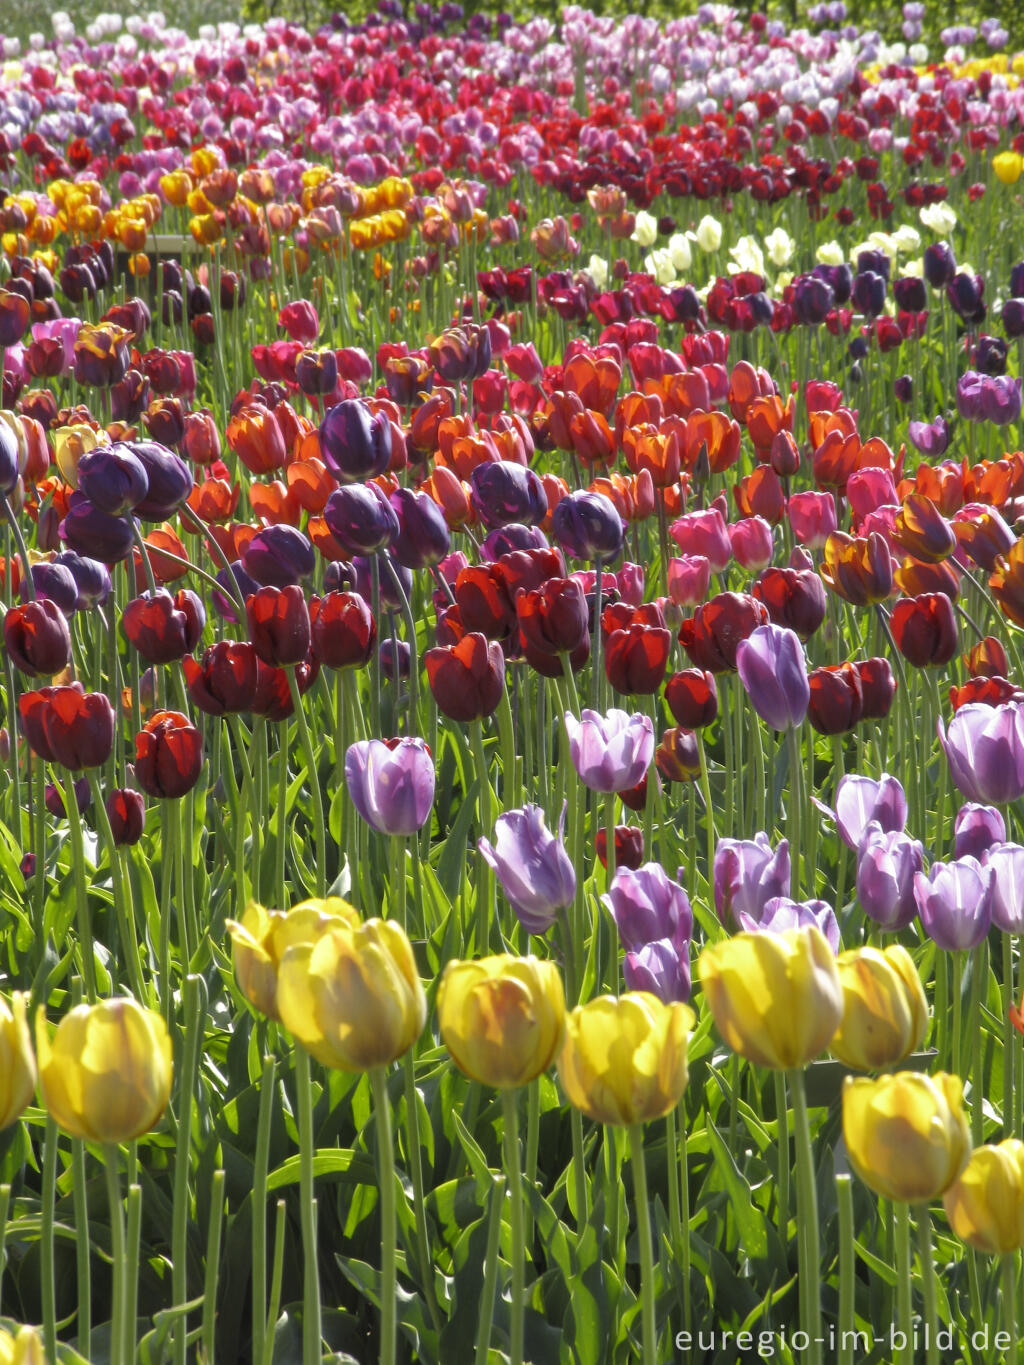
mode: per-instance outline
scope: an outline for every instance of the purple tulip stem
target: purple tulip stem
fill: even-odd
[[[971,989],[969,1026],[972,1046],[971,1067],[971,1124],[973,1145],[977,1147],[983,1143],[983,1109],[984,1087],[983,1056],[985,1039],[981,1027],[981,1000],[988,983],[988,963],[987,940],[983,940],[971,953]]]
[[[399,575],[396,571],[387,552],[379,552],[373,559],[383,563],[395,591],[399,598],[401,614],[405,623],[410,651],[408,733],[413,736],[420,734],[419,700],[419,665],[417,645],[416,625],[409,602]]]
[[[478,781],[478,837],[484,837],[490,840],[493,832],[493,822],[489,776],[483,741],[482,721],[476,720],[469,725],[474,764]],[[477,911],[476,952],[479,956],[488,953],[489,931],[495,920],[495,876],[481,853],[478,857],[479,874],[476,886],[476,907]]]
[[[596,574],[595,589],[594,628],[592,653],[591,706],[595,709],[601,709],[601,654],[602,636],[601,625],[602,603],[602,561],[598,557],[594,562]],[[563,660],[563,668],[568,669],[567,661]],[[578,711],[573,712],[578,715]]]

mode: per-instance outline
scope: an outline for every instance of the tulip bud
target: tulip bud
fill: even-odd
[[[943,1194],[956,1180],[966,1164],[971,1150],[970,1130],[962,1107],[963,1086],[960,1078],[943,1072],[930,1076],[904,1071],[874,1079],[847,1078],[843,1092],[843,1132],[851,1165],[860,1178],[877,1193],[893,1200],[911,1203],[929,1202]]]
[[[287,949],[296,944],[313,942],[334,924],[358,925],[359,919],[356,909],[340,898],[327,898],[302,902],[286,912],[266,909],[255,902],[249,902],[240,922],[229,919],[225,923],[232,940],[234,965],[243,994],[252,1007],[271,1020],[279,1020],[277,1001],[277,976],[281,958]]]
[[[26,997],[20,992],[13,992],[10,1006],[0,998],[0,1129],[5,1129],[17,1120],[34,1096],[37,1074],[35,1057],[32,1048],[26,1012]]]
[[[510,1089],[529,1083],[552,1064],[562,1044],[565,1022],[565,1002],[561,978],[554,962],[534,958],[500,955],[473,961],[449,961],[443,974],[437,996],[438,1020],[442,1039],[459,1068],[473,1080],[501,1089]]]
[[[902,945],[893,944],[883,950],[863,947],[840,954],[837,963],[844,1000],[842,1021],[831,1045],[832,1054],[849,1067],[858,1070],[878,1070],[897,1066],[919,1046],[928,1030],[928,1005],[919,976],[910,956]]]
[[[954,1232],[971,1247],[991,1255],[1008,1255],[1024,1246],[1024,1143],[1011,1137],[996,1145],[986,1145],[975,1149],[959,1177],[944,1195],[945,1210]]]

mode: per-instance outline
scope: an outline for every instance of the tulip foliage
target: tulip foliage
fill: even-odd
[[[581,1365],[745,1360],[1021,1360],[1024,1230],[1024,261],[1018,260],[1024,64],[998,18],[949,26],[908,2],[894,43],[822,3],[798,23],[704,4],[694,16],[511,18],[384,0],[369,17],[179,29],[163,17],[53,14],[50,33],[21,42],[0,14],[0,1094],[0,1362],[368,1362]]]

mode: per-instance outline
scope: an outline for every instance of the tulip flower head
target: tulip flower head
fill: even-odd
[[[20,992],[13,992],[10,1005],[0,998],[0,1129],[4,1129],[16,1121],[33,1098],[36,1085],[37,1071],[27,1019],[27,998]]]
[[[432,756],[424,740],[414,737],[383,742],[376,739],[355,742],[346,751],[345,769],[348,791],[359,814],[377,833],[404,836],[415,834],[429,817],[433,802],[435,786],[435,772]]]
[[[604,716],[585,708],[580,719],[567,712],[564,718],[569,741],[569,752],[580,779],[591,790],[606,793],[621,792],[636,786],[649,768],[654,755],[655,741],[653,725],[649,717],[639,713],[632,716],[621,710],[612,709]]]
[[[932,1076],[906,1071],[874,1078],[847,1078],[843,1092],[843,1132],[850,1162],[857,1175],[875,1192],[894,1201],[913,1203],[929,1202],[939,1197],[957,1180],[969,1158],[971,1147],[969,1126],[962,1106],[963,1088],[960,1078],[943,1072]]]
[[[512,1089],[530,1082],[554,1062],[563,1041],[565,1022],[564,990],[555,963],[535,958],[500,955],[473,961],[449,961],[438,989],[437,1006],[441,1037],[460,1070],[473,1079],[500,1089]]]
[[[960,1239],[975,1249],[991,1255],[1008,1255],[1024,1246],[1024,1144],[1019,1139],[1011,1138],[998,1144],[981,1146],[974,1150],[958,1179],[945,1191],[943,1202],[951,1226]]]
[[[837,962],[844,999],[843,1017],[838,1031],[832,1041],[831,1052],[841,1061],[855,1070],[875,1070],[897,1066],[921,1044],[928,1028],[928,1006],[920,978],[908,952],[898,943],[881,950],[864,946],[841,954]]]
[[[987,805],[1003,805],[1020,799],[1024,792],[1024,704],[1012,701],[992,707],[976,702],[959,707],[946,729],[940,718],[938,731],[954,783],[968,800]]]
[[[563,836],[567,805],[565,803],[556,835],[547,828],[542,808],[533,804],[501,814],[495,822],[495,843],[482,838],[477,842],[481,853],[495,873],[518,919],[528,933],[543,935],[552,926],[560,910],[573,903],[577,885],[576,872],[565,848]]]
[[[268,910],[254,901],[249,903],[240,922],[230,919],[226,920],[226,928],[232,940],[234,963],[242,993],[256,1011],[275,1021],[280,1019],[277,1003],[277,977],[281,959],[288,948],[298,944],[313,942],[334,924],[359,925],[359,916],[355,908],[340,897],[304,901],[287,911]]]
[[[738,645],[736,653],[737,671],[757,714],[774,730],[783,731],[798,727],[806,715],[810,697],[810,692],[803,646],[794,631],[772,624],[758,627]]]

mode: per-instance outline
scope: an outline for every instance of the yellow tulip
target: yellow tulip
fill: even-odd
[[[696,1016],[684,1003],[666,1004],[649,992],[631,992],[619,997],[604,995],[572,1010],[567,1017],[565,1038],[558,1062],[559,1079],[571,1103],[589,1117],[604,1124],[637,1125],[664,1116],[678,1103],[688,1083],[687,1046]]]
[[[60,1127],[73,1136],[91,1141],[116,1143],[131,1140],[152,1129],[159,1120],[169,1100],[172,1076],[172,1048],[166,1025],[159,1013],[140,1007],[132,998],[118,998],[91,1005],[80,1004],[62,1019],[51,1042],[42,1006],[36,1016],[36,1042],[39,1061],[39,1079],[44,1105]]]
[[[85,424],[57,427],[52,434],[55,452],[55,462],[64,481],[73,489],[77,489],[77,470],[79,461],[84,454],[100,445],[109,444],[109,437],[105,431],[101,432]]]
[[[0,1365],[47,1365],[42,1339],[36,1329],[30,1326],[22,1326],[14,1336],[7,1329],[0,1329]]]
[[[438,990],[437,1007],[441,1037],[459,1068],[474,1080],[503,1090],[527,1084],[552,1064],[561,1045],[565,1024],[565,1005],[563,985],[556,964],[530,956],[497,955],[474,961],[451,961],[447,965]]]
[[[27,1018],[25,996],[19,992],[14,992],[10,1008],[0,999],[0,1129],[6,1128],[18,1119],[34,1095],[37,1077],[36,1065]]]
[[[994,1255],[1004,1255],[1024,1246],[1024,1142],[1010,1138],[997,1145],[988,1145],[975,1149],[962,1173],[944,1195],[944,1204],[950,1224],[960,1239],[975,1249]]]
[[[426,1000],[409,941],[401,927],[390,921],[375,919],[356,925],[341,922],[332,925],[315,941],[291,945],[283,954],[277,974],[277,1003],[282,1023],[305,1049],[326,1066],[345,1071],[366,1071],[388,1064],[406,1052],[421,1034],[426,1018]]]
[[[911,957],[904,947],[895,943],[883,950],[865,947],[842,953],[837,960],[844,1001],[842,1021],[831,1045],[832,1055],[855,1070],[873,1070],[894,1066],[903,1060],[921,1044],[928,1027],[928,1007],[922,984]]]
[[[993,169],[998,179],[1005,185],[1014,185],[1020,179],[1024,163],[1020,154],[1012,151],[1005,151],[996,155],[993,159]]]
[[[240,987],[247,1000],[260,1013],[273,1020],[279,1020],[277,1001],[277,976],[281,959],[288,948],[294,945],[313,942],[333,924],[359,924],[358,912],[346,900],[334,898],[306,900],[286,912],[267,909],[255,902],[249,902],[241,922],[227,919],[226,927],[232,939],[234,962]]]
[[[835,960],[826,940],[814,925],[777,933],[741,933],[704,949],[698,961],[698,974],[715,1023],[729,1047],[750,1061],[776,1070],[802,1067],[828,1047],[843,1016],[843,993]]]
[[[902,1072],[873,1079],[847,1077],[843,1092],[843,1132],[852,1168],[872,1190],[893,1200],[911,1203],[931,1201],[944,1193],[960,1175],[970,1155],[971,1137],[962,1105],[963,1088],[960,1078],[943,1072],[932,1076],[911,1072]]]

